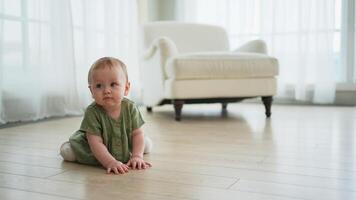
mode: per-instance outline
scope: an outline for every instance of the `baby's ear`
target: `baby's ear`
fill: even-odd
[[[130,88],[130,82],[128,81],[125,86],[124,96],[127,96],[129,92]]]
[[[94,97],[90,84],[88,87],[91,93],[92,98],[94,98]]]

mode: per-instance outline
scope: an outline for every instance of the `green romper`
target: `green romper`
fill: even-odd
[[[79,130],[72,135],[69,139],[69,141],[79,163],[94,165],[100,165],[100,163],[94,156],[90,149],[86,136],[86,132],[89,132],[99,136],[103,139],[103,143],[114,158],[126,164],[130,158],[132,149],[132,131],[141,127],[144,123],[143,119],[137,107],[134,102],[126,98],[122,99],[120,115],[118,120],[111,118],[102,107],[94,102],[88,106],[85,112],[84,117]]]

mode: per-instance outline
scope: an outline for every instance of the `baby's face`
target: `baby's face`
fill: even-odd
[[[102,106],[107,110],[110,109],[114,109],[119,107],[124,96],[128,94],[130,84],[126,79],[125,75],[121,67],[117,66],[110,68],[111,67],[106,67],[94,70],[92,74],[92,80],[90,86],[89,85],[93,98],[95,99],[96,103]]]

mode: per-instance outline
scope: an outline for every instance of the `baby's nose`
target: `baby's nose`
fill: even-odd
[[[104,93],[111,93],[111,88],[109,87],[105,87],[104,89]]]

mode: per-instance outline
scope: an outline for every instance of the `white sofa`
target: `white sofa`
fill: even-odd
[[[266,109],[265,115],[270,118],[271,112],[272,96],[276,94],[276,77],[278,74],[278,62],[276,58],[271,57],[266,54],[266,46],[264,42],[260,40],[255,40],[248,43],[233,51],[229,50],[229,43],[226,31],[222,27],[200,24],[195,24],[166,21],[164,22],[154,22],[148,23],[143,26],[143,44],[145,51],[140,69],[143,88],[143,101],[148,111],[152,111],[152,107],[165,104],[173,104],[175,109],[175,119],[179,121],[181,118],[181,111],[184,103],[222,103],[223,112],[226,113],[227,103],[240,101],[246,98],[261,97]]]

